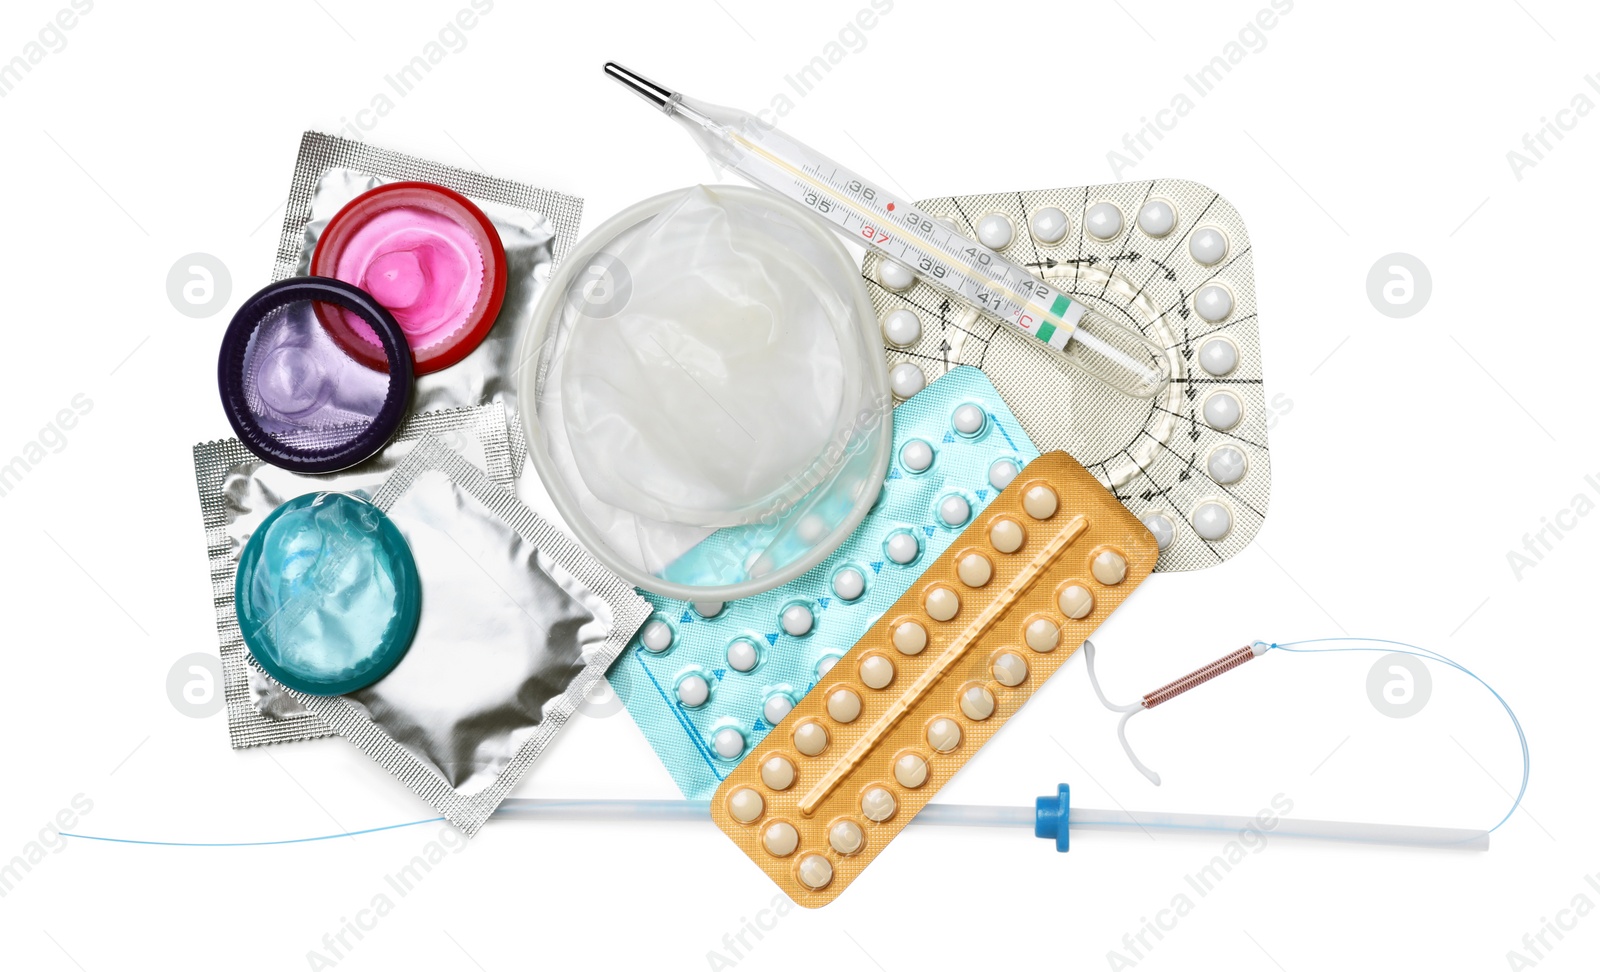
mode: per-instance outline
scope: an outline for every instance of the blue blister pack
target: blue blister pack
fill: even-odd
[[[860,526],[828,559],[794,581],[759,595],[724,604],[673,600],[640,590],[655,612],[608,673],[609,681],[687,798],[706,799],[746,754],[911,585],[1009,481],[1039,453],[985,375],[976,368],[958,366],[894,410],[892,458],[879,499]]]

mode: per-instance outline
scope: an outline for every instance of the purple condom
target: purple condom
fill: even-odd
[[[224,408],[238,437],[255,455],[277,466],[304,473],[327,473],[353,466],[382,449],[404,419],[414,383],[412,355],[397,321],[372,296],[356,286],[332,278],[300,277],[271,284],[249,298],[234,316],[224,337],[218,364],[218,384]],[[346,354],[329,336],[315,311],[317,303],[331,304],[364,320],[379,337],[388,369],[375,369]]]

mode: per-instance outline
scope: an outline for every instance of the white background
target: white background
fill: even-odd
[[[1593,398],[1593,169],[1600,151],[1600,117],[1560,116],[1574,127],[1518,179],[1506,155],[1589,86],[1597,13],[1547,0],[1464,5],[1297,2],[1208,96],[1196,97],[1182,79],[1222,52],[1267,3],[896,3],[809,95],[796,97],[785,81],[852,22],[867,0],[522,5],[500,0],[444,61],[363,136],[372,143],[584,196],[586,228],[640,198],[711,177],[685,136],[601,75],[612,58],[706,100],[757,109],[785,90],[796,100],[784,128],[914,197],[1111,182],[1107,152],[1184,90],[1196,107],[1121,178],[1187,177],[1219,189],[1248,221],[1255,248],[1268,392],[1287,403],[1273,429],[1275,502],[1255,545],[1231,562],[1197,574],[1156,576],[1099,632],[1109,693],[1128,700],[1245,642],[1354,634],[1410,640],[1459,658],[1519,707],[1535,764],[1524,806],[1479,854],[1268,841],[1203,898],[1184,882],[1228,843],[1222,836],[1083,835],[1064,857],[1027,833],[911,828],[826,910],[771,912],[777,889],[710,824],[494,824],[442,863],[336,963],[339,969],[708,968],[1117,967],[1108,952],[1141,969],[1508,968],[1512,949],[1541,969],[1593,968],[1600,953],[1600,918],[1590,913],[1534,954],[1522,941],[1582,894],[1598,905],[1590,687],[1597,674],[1592,610],[1600,518],[1565,515],[1579,493],[1600,501]],[[6,702],[0,706],[0,866],[82,793],[79,833],[170,841],[262,840],[341,832],[433,815],[342,739],[234,753],[221,715],[193,720],[169,703],[164,682],[175,660],[216,646],[189,446],[227,432],[212,377],[221,329],[242,299],[268,280],[299,133],[340,128],[467,2],[101,3],[0,100],[5,336],[0,462],[22,453],[80,392],[93,408],[0,502]],[[1300,817],[1484,828],[1507,811],[1521,772],[1514,734],[1494,699],[1466,677],[1434,665],[1432,700],[1412,719],[1386,718],[1365,694],[1372,655],[1273,655],[1134,722],[1134,743],[1166,781],[1156,790],[1126,764],[1074,661],[940,794],[943,801],[1022,805],[1066,780],[1081,805],[1254,814],[1282,793]],[[0,897],[1,963],[14,969],[307,968],[324,943],[436,834],[439,825],[278,848],[190,849],[67,841]],[[677,792],[628,717],[576,719],[517,795],[672,798]],[[209,319],[180,316],[165,295],[168,269],[191,252],[215,254],[231,272],[231,298]],[[1416,316],[1391,320],[1367,300],[1368,269],[1397,250],[1431,269],[1432,298]],[[19,54],[66,2],[13,0],[0,13],[0,62]],[[1557,515],[1574,527],[1518,579],[1506,555]],[[1122,942],[1182,892],[1194,907],[1147,950]],[[771,930],[724,942],[759,917]]]

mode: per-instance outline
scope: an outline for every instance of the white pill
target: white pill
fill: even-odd
[[[1175,535],[1175,528],[1171,519],[1164,513],[1154,511],[1144,514],[1141,518],[1141,522],[1152,534],[1156,542],[1158,551],[1164,551],[1171,543]]]
[[[878,279],[883,286],[892,291],[904,291],[917,281],[915,275],[910,268],[894,260],[884,259],[878,264]]]
[[[743,787],[733,791],[728,800],[728,809],[730,814],[736,820],[742,823],[749,823],[759,818],[764,810],[764,800],[758,792],[748,787]]]
[[[1014,480],[1021,470],[1015,461],[1008,459],[998,459],[990,467],[988,473],[988,479],[992,487],[997,490],[1002,490]]]
[[[717,732],[713,738],[713,748],[721,758],[731,760],[736,759],[743,754],[746,744],[746,740],[740,731],[730,726]]]
[[[801,540],[808,544],[814,544],[821,540],[829,531],[830,527],[827,520],[820,516],[813,514],[807,514],[797,523],[796,534]]]
[[[814,616],[809,606],[799,603],[790,605],[783,610],[781,617],[781,625],[784,631],[791,636],[798,637],[808,634],[812,629],[814,622]]]
[[[1048,519],[1056,512],[1058,504],[1058,495],[1049,485],[1039,484],[1029,488],[1023,496],[1023,506],[1026,513],[1031,517],[1038,520]]]
[[[893,632],[892,639],[895,648],[903,654],[914,655],[919,653],[926,648],[928,640],[926,629],[919,623],[914,621],[904,621],[897,626]]]
[[[1203,227],[1191,235],[1189,242],[1189,252],[1194,260],[1204,266],[1212,266],[1221,261],[1226,254],[1227,248],[1227,238],[1221,231],[1211,227]]]
[[[925,441],[918,439],[913,439],[903,446],[900,453],[901,462],[910,472],[921,473],[930,467],[934,457],[933,448]]]
[[[952,423],[956,431],[961,435],[970,437],[979,433],[984,427],[986,423],[986,412],[980,407],[970,403],[959,406],[952,415]]]
[[[1003,214],[993,213],[982,217],[976,227],[978,239],[984,246],[997,251],[1004,249],[1013,241],[1014,229],[1012,221]]]
[[[1013,553],[1022,546],[1025,538],[1022,528],[1016,521],[1009,518],[1003,518],[995,521],[991,526],[989,536],[991,544],[1001,553]]]
[[[921,786],[926,782],[928,775],[928,765],[925,759],[914,753],[907,753],[897,759],[894,765],[894,775],[897,782],[908,789],[914,789]]]
[[[947,718],[938,718],[928,725],[926,736],[929,744],[934,750],[943,753],[951,752],[959,746],[961,739],[961,728],[954,720]]]
[[[819,681],[825,676],[838,661],[840,656],[834,655],[825,655],[816,663],[815,670],[816,677]]]
[[[1202,412],[1206,423],[1216,430],[1227,430],[1237,425],[1242,416],[1242,405],[1239,399],[1230,392],[1216,392],[1209,396],[1203,404]]]
[[[874,822],[879,822],[889,819],[895,812],[897,805],[895,798],[886,788],[874,786],[868,789],[862,795],[861,806],[863,815]]]
[[[1203,343],[1199,353],[1199,364],[1208,373],[1215,376],[1222,376],[1232,372],[1238,363],[1238,351],[1231,341],[1221,338],[1215,338]]]
[[[975,721],[984,721],[993,714],[995,707],[995,700],[993,694],[985,686],[977,685],[969,687],[961,693],[959,703],[960,709],[966,717]]]
[[[832,865],[826,858],[818,854],[810,854],[801,859],[797,872],[798,878],[804,885],[813,890],[821,889],[830,883],[833,873]]]
[[[1074,620],[1079,620],[1087,616],[1093,610],[1094,604],[1092,593],[1082,585],[1070,584],[1062,588],[1058,596],[1058,607],[1063,615]]]
[[[892,345],[902,347],[913,345],[920,339],[921,333],[920,319],[913,311],[906,309],[898,309],[889,313],[882,322],[882,329],[886,341]]]
[[[699,675],[689,675],[681,680],[677,686],[677,695],[680,703],[686,707],[693,708],[704,704],[709,697],[709,686],[705,678]]]
[[[935,620],[941,622],[946,622],[954,618],[959,611],[960,601],[954,590],[943,586],[933,587],[925,596],[924,606],[928,615]]]
[[[829,844],[837,852],[844,855],[850,855],[859,851],[864,843],[864,834],[860,826],[853,821],[845,820],[834,824],[829,832]]]
[[[792,711],[795,702],[786,694],[777,693],[767,698],[763,706],[763,717],[769,725],[777,725]]]
[[[1176,217],[1173,207],[1164,200],[1152,199],[1144,204],[1140,210],[1137,219],[1140,229],[1148,235],[1157,238],[1165,237],[1174,228]]]
[[[862,571],[854,567],[846,567],[837,572],[833,577],[831,586],[835,596],[846,601],[852,601],[861,596],[864,591],[865,581]]]
[[[768,853],[777,857],[784,857],[794,852],[798,845],[799,836],[795,827],[789,823],[780,821],[769,825],[763,833],[763,844]]]
[[[1109,202],[1102,202],[1089,207],[1085,217],[1085,231],[1095,239],[1103,241],[1109,240],[1121,233],[1123,224],[1122,214],[1116,206]]]
[[[919,366],[911,362],[903,362],[890,370],[890,387],[895,396],[903,400],[912,397],[922,390],[926,383],[926,377]]]
[[[646,650],[656,653],[665,652],[673,643],[673,630],[666,622],[659,620],[652,620],[644,626],[641,636],[641,641]]]
[[[873,655],[864,659],[860,666],[860,680],[870,689],[879,690],[884,688],[892,682],[895,672],[894,665],[888,658],[880,655]]]
[[[1201,288],[1195,298],[1195,309],[1202,319],[1211,323],[1217,323],[1226,319],[1233,309],[1233,298],[1228,288],[1213,284]]]
[[[1091,563],[1091,571],[1097,581],[1104,585],[1113,586],[1123,582],[1127,573],[1127,560],[1119,553],[1110,549],[1098,551]]]
[[[693,602],[692,607],[696,614],[703,618],[708,619],[714,618],[722,612],[724,608],[724,602],[714,601],[703,601],[701,602]]]
[[[759,659],[758,650],[752,642],[746,639],[737,639],[729,644],[726,653],[729,667],[738,672],[748,672],[755,667]]]
[[[987,584],[992,576],[992,564],[988,558],[979,553],[973,552],[962,557],[957,564],[957,575],[961,582],[968,587],[979,588]]]
[[[1069,227],[1068,219],[1061,209],[1052,206],[1041,208],[1034,213],[1030,222],[1030,232],[1039,242],[1051,245],[1061,242],[1067,235]]]
[[[802,754],[808,756],[815,756],[823,752],[827,747],[829,739],[828,733],[822,725],[814,721],[805,721],[795,728],[793,738],[796,749]]]
[[[1208,458],[1207,467],[1209,476],[1220,485],[1230,485],[1239,481],[1246,471],[1246,457],[1240,449],[1230,445],[1217,448]]]
[[[1059,644],[1059,627],[1053,622],[1045,618],[1036,618],[1027,625],[1024,632],[1024,639],[1029,648],[1037,652],[1046,653],[1054,650]]]
[[[1026,680],[1028,671],[1026,661],[1019,655],[1013,652],[1006,652],[995,659],[992,668],[992,673],[996,681],[1005,686],[1012,687],[1019,685]]]
[[[794,782],[796,775],[796,771],[793,763],[784,757],[775,755],[770,757],[763,763],[760,773],[763,784],[771,789],[780,791],[788,789]]]
[[[1196,531],[1203,539],[1213,542],[1220,540],[1230,532],[1232,524],[1230,511],[1220,503],[1212,501],[1204,503],[1197,507],[1192,515],[1191,521]]]
[[[951,527],[958,527],[965,524],[970,516],[970,505],[964,497],[958,494],[952,494],[942,499],[938,509],[938,516],[945,525]]]
[[[831,693],[827,700],[826,706],[828,713],[835,721],[846,724],[853,722],[861,715],[862,703],[860,696],[852,690],[847,688],[840,688]]]
[[[902,530],[892,533],[889,537],[886,544],[886,552],[889,559],[895,563],[903,565],[912,562],[918,555],[920,548],[918,541],[911,533]]]

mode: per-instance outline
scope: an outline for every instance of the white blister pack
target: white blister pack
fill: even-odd
[[[1038,341],[945,296],[907,267],[868,252],[863,269],[879,317],[892,387],[902,399],[957,365],[973,365],[987,374],[1040,450],[1063,449],[1072,454],[1151,530],[1160,545],[1159,571],[1200,569],[1220,563],[1246,547],[1264,521],[1270,494],[1269,427],[1275,417],[1264,390],[1251,244],[1244,222],[1231,204],[1211,188],[1185,180],[1167,179],[1095,186],[934,198],[916,204],[982,245],[1029,269],[1098,317],[1138,332],[1165,353],[1173,379],[1151,399],[1130,398],[1070,365]]]

